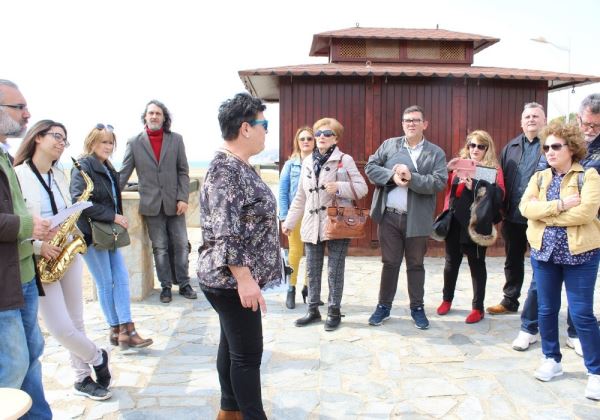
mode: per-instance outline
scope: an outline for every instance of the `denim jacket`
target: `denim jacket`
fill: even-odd
[[[284,221],[287,216],[288,211],[297,191],[299,182],[302,163],[301,158],[297,157],[296,158],[287,160],[284,165],[280,176],[279,187],[279,220]]]

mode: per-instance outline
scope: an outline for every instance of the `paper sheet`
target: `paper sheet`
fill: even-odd
[[[49,219],[51,223],[50,229],[54,228],[66,220],[68,217],[77,212],[84,210],[84,209],[92,206],[92,203],[88,201],[84,201],[82,202],[78,202],[69,207],[66,208],[60,211],[55,215],[50,218]]]

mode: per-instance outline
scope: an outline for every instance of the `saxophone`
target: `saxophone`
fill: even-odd
[[[61,279],[66,271],[72,263],[77,253],[84,254],[87,250],[87,246],[84,240],[78,232],[76,223],[81,213],[81,210],[68,217],[61,225],[57,233],[49,242],[50,244],[61,248],[62,250],[57,258],[48,259],[40,257],[37,264],[40,280],[44,283],[52,283]],[[79,162],[72,158],[74,165],[80,172],[86,184],[83,192],[77,202],[82,202],[88,200],[94,187],[92,180],[89,177],[81,168]],[[72,241],[68,241],[72,236]]]

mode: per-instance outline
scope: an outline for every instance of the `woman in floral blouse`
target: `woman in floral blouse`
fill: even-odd
[[[600,400],[600,332],[593,311],[594,292],[600,256],[600,221],[597,217],[600,201],[600,177],[595,169],[585,170],[578,162],[586,155],[586,149],[582,134],[576,126],[557,123],[552,123],[540,132],[542,148],[550,168],[535,174],[530,180],[519,207],[520,211],[528,220],[527,237],[531,247],[531,263],[537,283],[538,297],[539,328],[542,341],[543,362],[535,372],[535,378],[545,382],[562,374],[561,358],[558,329],[558,316],[561,305],[562,284],[565,284],[569,311],[582,346],[584,362],[588,372],[588,382],[585,392],[587,398]],[[579,190],[579,177],[583,178]]]
[[[220,105],[218,118],[224,142],[212,161],[206,175],[201,194],[201,214],[204,243],[199,250],[198,277],[202,291],[219,316],[221,333],[217,359],[217,367],[221,389],[221,409],[218,419],[241,418],[266,419],[261,398],[260,367],[263,349],[261,314],[267,311],[261,289],[281,283],[279,244],[275,196],[249,163],[249,158],[261,152],[264,148],[268,124],[263,115],[265,108],[260,99],[241,93]]]

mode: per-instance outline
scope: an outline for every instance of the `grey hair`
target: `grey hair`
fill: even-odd
[[[0,79],[0,86],[7,86],[16,89],[18,89],[18,86],[13,82],[9,80],[5,79]],[[3,95],[2,91],[0,89],[0,99],[2,99]]]
[[[523,111],[528,110],[526,109],[536,108],[541,109],[545,114],[545,111],[544,106],[536,102],[529,102],[524,105]]]
[[[580,116],[587,108],[591,114],[600,114],[600,93],[594,93],[585,97],[582,102],[579,109]]]

